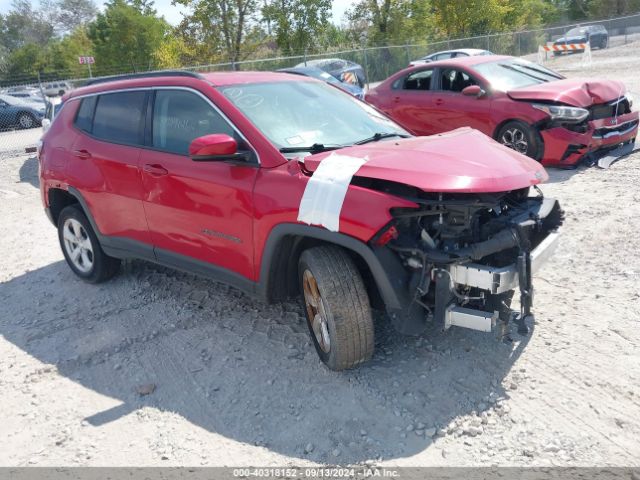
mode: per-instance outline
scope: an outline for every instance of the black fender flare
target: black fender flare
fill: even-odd
[[[293,223],[285,223],[275,226],[271,231],[264,246],[260,270],[260,280],[257,287],[259,296],[267,299],[272,279],[270,272],[277,253],[278,246],[283,239],[288,236],[306,237],[337,245],[353,252],[363,260],[369,269],[387,309],[401,309],[401,302],[384,267],[372,249],[365,243],[350,236],[337,232],[332,232],[323,228]]]

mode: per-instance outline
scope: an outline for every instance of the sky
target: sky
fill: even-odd
[[[175,25],[179,22],[182,17],[180,14],[182,7],[171,5],[171,0],[155,0],[155,6],[159,13],[164,16],[166,20]],[[343,18],[345,12],[352,3],[352,0],[333,0],[332,17],[333,23],[340,24]],[[0,13],[5,13],[11,9],[12,0],[0,0]],[[33,4],[37,3],[37,0],[32,0]],[[100,0],[95,2],[100,4]]]

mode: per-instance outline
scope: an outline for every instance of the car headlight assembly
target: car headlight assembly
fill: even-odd
[[[629,108],[630,110],[633,106],[634,98],[632,94],[628,92],[627,91],[626,95],[625,95],[629,105]]]
[[[552,120],[568,123],[579,123],[585,120],[589,114],[588,110],[576,107],[561,106],[542,104],[532,104],[533,107],[548,114]]]

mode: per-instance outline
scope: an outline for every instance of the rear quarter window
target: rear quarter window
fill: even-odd
[[[93,96],[91,97],[87,97],[80,100],[80,105],[77,112],[75,122],[74,120],[74,125],[79,129],[86,132],[91,133],[92,129],[93,118],[97,97]]]
[[[114,143],[129,144],[143,144],[143,128],[144,110],[146,103],[146,92],[142,91],[125,92],[102,94],[98,98],[94,116],[92,134],[97,138]]]

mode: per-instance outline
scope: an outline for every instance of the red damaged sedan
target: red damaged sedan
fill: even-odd
[[[476,56],[435,62],[405,69],[395,74],[367,93],[365,100],[380,109],[404,127],[417,135],[429,135],[467,126],[477,129],[506,145],[547,165],[563,167],[574,167],[583,159],[635,141],[638,129],[638,112],[631,112],[632,98],[622,83],[614,80],[567,79],[555,72],[532,62],[510,56]]]

